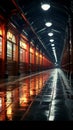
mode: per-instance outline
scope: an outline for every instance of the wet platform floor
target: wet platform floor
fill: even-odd
[[[17,121],[42,121],[46,120],[45,121],[63,120],[73,120],[72,116],[73,112],[72,113],[73,107],[73,101],[71,97],[72,97],[72,92],[65,76],[63,72],[59,69],[52,69],[54,70],[46,71],[45,72],[35,75],[34,75],[26,79],[22,78],[13,82],[3,84],[1,85],[0,83],[0,120],[4,121],[5,120],[12,121],[16,120]]]
[[[61,82],[60,77],[59,75],[54,75],[59,77],[57,77],[51,76],[53,77],[49,78],[45,85],[45,86],[40,93],[35,99],[33,103],[31,108],[30,108],[29,112],[26,117],[24,115],[22,119],[22,120],[26,120],[31,121],[31,120],[36,121],[41,121],[46,120],[44,121],[57,120],[70,120],[70,119],[67,106],[66,107],[65,100],[66,100],[65,97],[63,87]]]

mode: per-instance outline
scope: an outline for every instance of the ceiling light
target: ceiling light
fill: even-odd
[[[41,8],[46,11],[50,8],[50,5],[48,4],[43,4],[42,3]]]
[[[49,36],[53,36],[53,33],[48,33]]]
[[[55,47],[52,47],[53,50],[55,50]]]
[[[54,39],[50,39],[50,42],[54,42]]]
[[[54,47],[54,44],[51,44],[52,47]]]
[[[52,26],[52,23],[51,22],[47,22],[44,24],[48,27]]]

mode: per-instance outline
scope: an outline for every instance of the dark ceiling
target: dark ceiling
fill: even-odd
[[[67,0],[10,0],[4,1],[6,0],[1,0],[0,3],[0,11],[2,15],[3,15],[11,21],[19,30],[21,32],[26,35],[29,40],[29,41],[33,41],[33,42],[51,61],[55,63],[56,62],[60,63],[62,53],[64,45],[64,42],[66,34],[66,28],[68,24],[69,16],[69,14],[73,12],[72,8],[73,6],[73,1]],[[48,3],[50,3],[50,7],[51,6],[49,10],[45,11],[41,9],[41,5],[43,2]],[[53,44],[48,40],[52,39],[51,38],[55,39],[53,43],[55,48],[56,58],[57,56],[57,61],[54,60],[56,60],[52,48],[51,44]],[[45,26],[45,22],[49,22],[47,21],[52,22],[52,26],[51,27],[47,27]],[[52,37],[48,36],[49,31],[50,32],[53,32],[54,35]]]

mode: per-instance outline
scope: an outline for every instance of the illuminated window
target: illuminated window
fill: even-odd
[[[33,53],[30,52],[30,63],[33,63]]]
[[[23,59],[23,49],[20,49],[20,60],[22,63]]]
[[[33,53],[33,50],[34,49],[30,48],[30,53]]]
[[[7,44],[7,60],[12,60],[12,43],[8,41]]]
[[[0,34],[2,37],[2,30],[0,26]]]
[[[36,64],[38,64],[38,56],[36,56]]]
[[[15,61],[16,59],[16,39],[14,35],[9,31],[7,33],[7,60],[11,60]]]
[[[14,43],[16,43],[16,40],[14,35],[9,31],[7,33],[7,39],[13,42]]]
[[[16,39],[14,35],[13,34],[12,41],[14,43],[16,43]]]
[[[0,59],[2,56],[2,37],[0,37]]]
[[[42,65],[42,55],[40,55],[40,65]]]
[[[21,48],[20,49],[20,62],[25,62],[26,60],[26,50],[25,50]]]
[[[36,52],[36,64],[38,64],[38,52]]]
[[[21,40],[20,43],[20,62],[26,62],[26,45],[25,41]]]
[[[0,27],[0,59],[2,56],[2,29]]]
[[[34,51],[32,47],[30,47],[30,63],[34,63]]]
[[[13,48],[13,61],[16,61],[16,45],[14,43]]]
[[[26,48],[26,43],[22,41],[20,41],[20,47],[24,48],[25,50]]]
[[[0,113],[2,110],[2,98],[0,98]]]

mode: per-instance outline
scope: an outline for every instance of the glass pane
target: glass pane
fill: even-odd
[[[38,56],[36,56],[36,64],[38,64]]]
[[[12,60],[12,42],[11,44],[8,40],[7,42],[7,60]]]
[[[15,62],[16,58],[16,46],[17,45],[13,44],[13,59]]]
[[[7,34],[7,39],[13,42],[14,43],[16,43],[16,41],[15,37],[12,33],[8,31]]]
[[[16,40],[14,34],[12,37],[12,42],[16,43]]]
[[[0,37],[0,59],[2,56],[2,37]]]
[[[0,96],[0,113],[2,110],[2,98]]]
[[[33,63],[33,55],[34,54],[30,53],[30,63]]]
[[[20,47],[24,48],[25,49],[26,49],[26,45],[25,41],[20,41]]]
[[[23,50],[23,62],[26,62],[26,50]]]
[[[26,62],[26,50],[22,49],[20,49],[20,61],[22,62]]]
[[[42,57],[40,55],[40,65],[42,65]]]
[[[2,28],[0,26],[0,35],[2,35]]]
[[[23,60],[23,49],[20,49],[20,62],[24,61]]]

